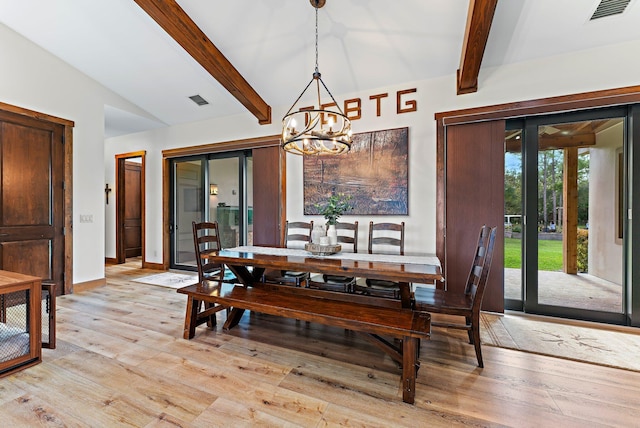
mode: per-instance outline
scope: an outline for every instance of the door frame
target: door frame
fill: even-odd
[[[33,119],[63,126],[64,160],[64,171],[63,175],[64,183],[64,200],[63,205],[64,227],[64,265],[63,269],[64,275],[64,285],[63,290],[58,290],[57,293],[65,294],[69,294],[73,293],[73,185],[73,129],[75,125],[73,121],[54,116],[20,107],[0,102],[0,111],[20,115]]]
[[[145,268],[146,252],[146,212],[145,208],[146,204],[145,178],[146,174],[146,151],[142,151],[132,152],[115,155],[116,169],[116,259],[116,263],[119,264],[126,262],[124,238],[124,233],[125,203],[124,199],[125,195],[124,189],[125,185],[125,160],[135,158],[141,158],[141,181],[140,185],[141,199],[141,248],[142,267]]]

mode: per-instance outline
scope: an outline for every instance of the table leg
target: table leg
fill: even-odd
[[[417,353],[417,349],[418,339],[410,337],[403,337],[403,358],[402,377],[403,401],[410,404],[414,404],[415,394],[415,386],[417,370],[419,365],[416,357]]]
[[[239,266],[227,265],[227,268],[232,272],[233,272],[239,282],[246,285],[250,285],[253,281],[252,277],[252,273],[248,270],[246,266]]]
[[[407,282],[400,282],[399,284],[400,294],[400,298],[402,303],[402,307],[407,309],[412,308],[411,295],[411,284]]]
[[[237,308],[233,307],[227,316],[227,319],[223,327],[224,330],[228,330],[232,328],[238,324],[243,315],[245,310]]]
[[[184,327],[183,338],[188,340],[193,338],[195,335],[195,330],[197,322],[197,315],[200,305],[200,301],[195,299],[191,296],[189,296],[187,301],[187,305],[185,319]]]

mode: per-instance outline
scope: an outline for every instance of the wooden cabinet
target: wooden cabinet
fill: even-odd
[[[6,271],[0,270],[0,376],[4,376],[41,362],[41,332],[42,328],[41,311],[41,280],[37,277]]]

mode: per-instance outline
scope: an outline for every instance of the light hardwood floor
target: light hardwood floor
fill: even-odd
[[[431,341],[422,342],[422,366],[418,374],[415,406],[402,403],[398,372],[393,362],[375,347],[349,331],[256,314],[246,314],[239,326],[227,334],[221,331],[221,322],[215,332],[200,326],[193,341],[181,339],[186,298],[172,289],[131,282],[132,278],[156,273],[127,264],[107,267],[107,286],[58,298],[58,349],[43,351],[44,363],[0,379],[0,427],[42,426],[140,427],[211,426],[489,426],[538,427],[638,426],[640,419],[640,373],[620,370],[487,346],[483,347],[485,369],[477,368],[473,347],[465,342],[465,334],[434,329]]]

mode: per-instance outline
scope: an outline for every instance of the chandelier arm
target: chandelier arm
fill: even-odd
[[[332,94],[323,81],[320,77],[318,79],[322,84],[325,89],[331,98],[333,102],[336,106],[339,112],[344,116],[346,116],[335,99]]]
[[[304,127],[294,135],[289,138],[288,137],[288,141],[294,141],[298,140],[302,137],[303,138],[313,130],[317,125],[320,119],[320,115],[318,110],[308,110],[304,111],[300,111],[285,115],[284,121],[287,117],[302,113],[305,116]],[[314,117],[313,113],[316,113]]]
[[[285,116],[289,114],[293,109],[298,102],[300,100],[311,84],[315,79],[315,77],[309,81],[309,82],[290,108],[285,115]]]
[[[319,76],[316,80],[317,98],[317,105],[319,110],[322,110],[321,98],[320,87],[318,81],[322,81],[321,80]]]

